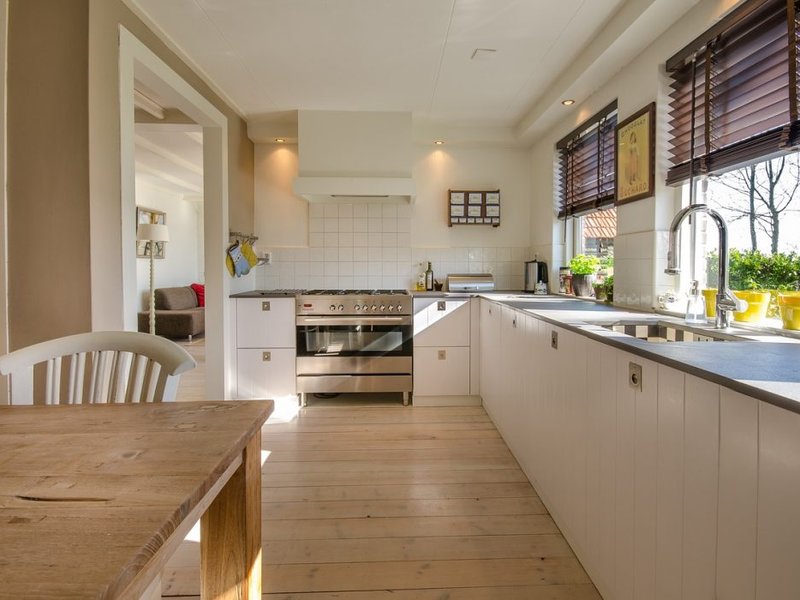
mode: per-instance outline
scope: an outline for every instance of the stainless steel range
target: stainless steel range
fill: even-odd
[[[304,292],[296,297],[297,371],[297,390],[304,406],[308,393],[377,392],[403,392],[403,403],[407,405],[412,387],[413,332],[412,299],[406,290],[321,290]]]

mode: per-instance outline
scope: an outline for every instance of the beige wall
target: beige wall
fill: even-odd
[[[90,326],[89,192],[88,161],[89,154],[87,89],[88,71],[88,3],[80,1],[46,0],[11,0],[9,4],[7,137],[8,143],[8,283],[9,347],[13,349],[56,336],[88,330]]]
[[[9,0],[8,43],[8,165],[9,341],[12,349],[49,338],[97,328],[123,328],[121,247],[119,243],[121,214],[118,42],[120,24],[129,30],[227,117],[229,134],[227,147],[230,170],[228,178],[230,228],[253,231],[253,146],[247,137],[245,122],[119,0]]]

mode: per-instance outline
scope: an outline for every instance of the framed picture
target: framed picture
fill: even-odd
[[[480,192],[468,192],[468,204],[483,204],[483,194]]]
[[[499,217],[500,212],[500,208],[499,205],[487,205],[486,208],[486,216],[489,217]]]
[[[486,205],[499,205],[500,201],[500,192],[486,192]]]
[[[160,211],[137,206],[137,215],[136,219],[137,229],[139,224],[145,224],[149,223],[156,224],[166,224],[166,216],[165,212]],[[151,242],[136,241],[136,254],[137,258],[149,258]],[[155,248],[154,259],[165,259],[165,242],[154,242]]]
[[[450,209],[450,213],[451,217],[464,217],[464,205],[462,204],[460,205],[451,205]]]
[[[655,142],[655,103],[651,103],[617,125],[615,141],[616,169],[616,205],[623,204],[652,196],[654,192]]]
[[[460,192],[450,191],[450,204],[464,204],[465,196],[464,192]]]
[[[468,205],[468,212],[467,217],[480,217],[482,214],[482,205]]]

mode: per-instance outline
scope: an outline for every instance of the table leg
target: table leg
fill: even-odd
[[[248,444],[243,454],[243,462],[213,502],[201,519],[201,598],[219,600],[261,600],[261,460],[261,440],[259,431]]]

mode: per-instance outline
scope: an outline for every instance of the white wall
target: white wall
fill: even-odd
[[[182,199],[178,194],[166,191],[144,183],[137,178],[136,185],[136,204],[140,206],[165,212],[170,238],[166,248],[165,259],[154,261],[154,284],[156,288],[164,287],[185,286],[195,283],[204,283],[203,264],[203,205],[201,201]],[[149,299],[149,259],[139,257],[136,262],[137,274],[137,294],[140,310],[147,310]]]
[[[618,233],[615,242],[615,303],[637,307],[650,307],[656,304],[658,294],[679,285],[676,279],[663,273],[666,262],[667,229],[677,207],[678,190],[664,185],[668,154],[666,126],[668,108],[667,85],[664,69],[665,61],[716,21],[734,3],[720,0],[702,0],[670,29],[585,101],[564,109],[566,115],[562,121],[538,140],[531,152],[531,165],[534,178],[534,201],[531,219],[531,245],[540,252],[553,248],[551,267],[555,270],[564,260],[563,224],[556,221],[553,207],[554,189],[554,155],[556,142],[583,121],[616,98],[618,102],[619,121],[623,120],[652,101],[657,101],[655,196],[618,208]]]
[[[457,145],[440,147],[415,145],[412,173],[418,194],[412,204],[391,204],[355,198],[337,203],[310,203],[292,192],[292,184],[298,173],[297,145],[255,144],[255,226],[261,250],[274,250],[274,263],[257,271],[257,286],[263,288],[346,287],[410,287],[416,279],[420,261],[432,261],[436,279],[444,280],[450,272],[493,272],[500,289],[518,289],[522,287],[523,261],[529,259],[529,230],[532,183],[528,151],[496,146]],[[496,228],[489,226],[447,226],[447,190],[451,189],[501,189],[501,226]],[[367,231],[359,231],[363,218],[367,219]],[[365,238],[358,233],[373,234]]]

